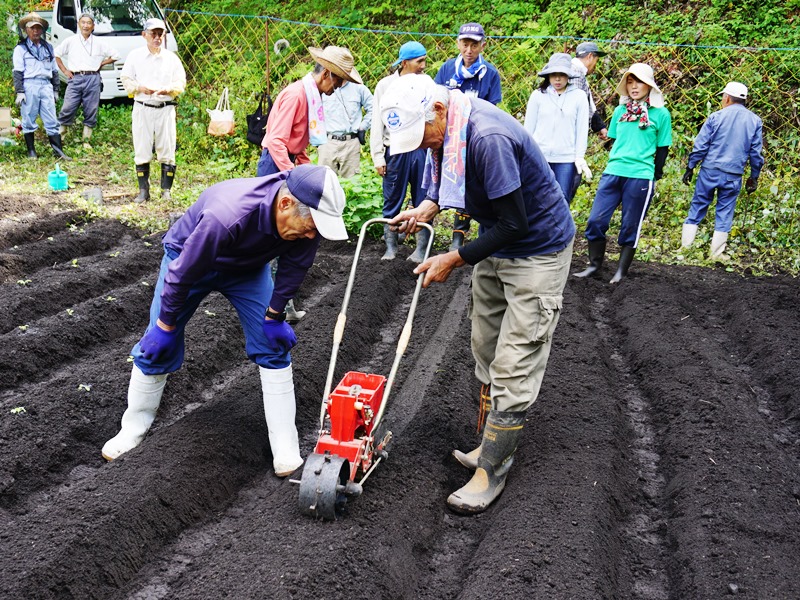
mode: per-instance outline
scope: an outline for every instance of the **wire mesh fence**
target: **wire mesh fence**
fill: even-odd
[[[599,109],[609,118],[618,100],[615,90],[622,73],[634,62],[646,62],[654,68],[655,78],[665,94],[672,115],[674,140],[668,167],[677,171],[691,149],[693,138],[709,114],[719,108],[720,92],[728,81],[741,81],[749,87],[748,107],[763,119],[765,167],[758,200],[740,200],[733,232],[756,260],[793,252],[790,247],[800,236],[800,195],[796,181],[800,168],[800,119],[797,94],[800,83],[800,48],[759,48],[674,45],[613,40],[595,40],[607,52],[589,79]],[[266,88],[274,98],[283,87],[307,73],[314,64],[307,47],[342,46],[350,48],[365,84],[371,89],[388,73],[402,43],[413,40],[422,43],[428,52],[427,72],[433,76],[444,62],[458,53],[455,35],[356,29],[290,21],[270,17],[211,14],[168,9],[165,14],[176,35],[192,89],[211,107],[225,85],[233,91],[232,104],[240,119],[253,108],[259,93]],[[553,52],[573,52],[582,39],[566,37],[490,37],[483,56],[499,69],[504,94],[500,107],[522,120],[530,93],[539,82],[537,74]],[[687,210],[692,193],[673,176],[658,186],[674,206],[669,212],[656,205],[651,209],[643,236],[650,235],[656,253],[674,243],[662,233],[681,230],[674,209]],[[593,187],[581,190],[572,207],[577,222],[586,221]],[[606,153],[596,151],[594,168],[601,168]],[[800,263],[794,252],[791,260]],[[600,143],[594,137],[595,151]]]
[[[214,96],[224,85],[235,89],[239,98],[255,97],[265,87],[274,97],[285,85],[303,76],[314,64],[306,48],[337,45],[349,48],[355,57],[357,67],[366,85],[372,89],[388,73],[402,43],[412,40],[421,42],[428,52],[428,72],[433,75],[444,62],[457,54],[455,35],[354,29],[252,16],[211,14],[167,9],[167,18],[177,35],[180,51],[192,85]],[[646,62],[654,68],[656,80],[666,95],[676,136],[676,150],[690,149],[692,139],[709,113],[718,109],[720,92],[729,80],[744,82],[750,89],[749,107],[764,120],[766,166],[775,173],[797,169],[800,138],[797,91],[800,86],[800,48],[744,48],[673,45],[610,40],[597,42],[609,53],[598,64],[590,82],[600,109],[609,117],[618,99],[615,88],[623,71],[633,62]],[[483,56],[500,71],[503,93],[502,108],[521,119],[531,92],[538,81],[537,74],[553,52],[572,52],[581,40],[567,37],[493,37],[489,39]]]

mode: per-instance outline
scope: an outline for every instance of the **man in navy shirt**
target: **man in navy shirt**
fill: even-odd
[[[437,85],[427,75],[410,75],[394,81],[381,102],[382,119],[389,131],[391,153],[406,152],[418,147],[428,149],[432,181],[427,198],[418,207],[400,213],[391,223],[401,230],[415,230],[417,221],[430,222],[441,208],[463,206],[480,224],[478,238],[458,249],[428,258],[414,272],[426,274],[423,285],[445,281],[453,269],[472,264],[472,343],[476,376],[483,385],[482,396],[490,396],[491,406],[480,446],[469,453],[454,452],[459,462],[476,471],[471,481],[448,498],[448,505],[457,512],[469,514],[484,511],[501,493],[524,423],[527,408],[536,400],[549,355],[553,332],[558,321],[572,253],[575,226],[561,189],[536,143],[516,119],[485,101]],[[437,188],[435,172],[441,174]]]
[[[295,403],[290,350],[297,343],[293,329],[285,320],[285,305],[295,294],[313,262],[322,237],[333,240],[348,239],[342,215],[345,204],[344,193],[333,171],[327,167],[307,164],[263,177],[228,180],[209,187],[163,237],[164,255],[150,310],[150,323],[144,335],[131,352],[134,362],[128,394],[128,407],[123,416],[120,433],[104,445],[101,455],[111,461],[140,444],[154,419],[168,375],[180,368],[184,357],[184,329],[202,300],[213,290],[224,294],[237,310],[244,332],[248,357],[259,366],[266,418],[275,473],[279,476],[289,475],[301,465],[295,421]],[[274,285],[268,262],[280,256]]]
[[[690,185],[694,168],[702,162],[689,212],[682,231],[682,246],[687,247],[693,243],[700,223],[704,218],[716,192],[717,196],[714,233],[712,237],[710,255],[714,257],[723,254],[732,225],[736,201],[741,190],[744,167],[749,159],[750,175],[745,184],[746,193],[752,193],[757,187],[757,181],[764,163],[762,152],[762,120],[745,107],[748,90],[742,83],[729,82],[722,93],[722,109],[711,114],[696,137],[683,179],[685,185]]]
[[[445,62],[440,68],[434,81],[451,89],[459,89],[467,95],[477,97],[497,105],[502,99],[502,93],[499,72],[494,66],[483,59],[482,53],[486,45],[484,28],[478,23],[467,23],[460,27],[457,41],[460,55]],[[454,250],[462,245],[471,225],[470,215],[462,211],[455,211],[453,239],[450,249]]]

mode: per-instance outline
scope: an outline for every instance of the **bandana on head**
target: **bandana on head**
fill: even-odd
[[[327,142],[327,138],[322,100],[312,73],[308,73],[302,79],[302,81],[308,104],[308,113],[309,135],[310,144],[317,146],[321,145]]]
[[[467,125],[471,110],[471,102],[468,96],[458,90],[452,90],[450,96],[445,134],[442,148],[435,152],[428,150],[423,176],[422,188],[427,190],[427,197],[437,201],[442,209],[452,208],[464,210],[465,206],[465,168]]]

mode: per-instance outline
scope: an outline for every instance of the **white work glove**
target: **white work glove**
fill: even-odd
[[[26,102],[26,97],[25,93],[17,93],[15,102],[18,106]]]
[[[593,176],[591,171],[587,163],[584,158],[580,158],[575,161],[575,165],[578,171],[583,177],[587,181],[591,181]]]
[[[54,103],[56,103],[58,102],[59,96],[58,92],[54,91],[53,93]]]

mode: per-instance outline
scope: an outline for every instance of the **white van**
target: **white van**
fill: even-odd
[[[146,45],[145,39],[141,35],[145,21],[150,18],[158,18],[164,20],[163,12],[155,0],[55,0],[52,12],[39,11],[40,15],[48,21],[49,27],[46,33],[47,40],[55,47],[69,37],[76,34],[78,19],[82,13],[89,13],[94,17],[95,23],[94,35],[100,36],[120,53],[120,60],[110,65],[103,66],[100,72],[103,85],[101,96],[104,100],[128,96],[120,80],[121,70],[129,52],[138,47]],[[177,45],[174,32],[169,29],[166,33],[165,48],[177,52]],[[61,80],[66,81],[65,75],[61,72]]]

